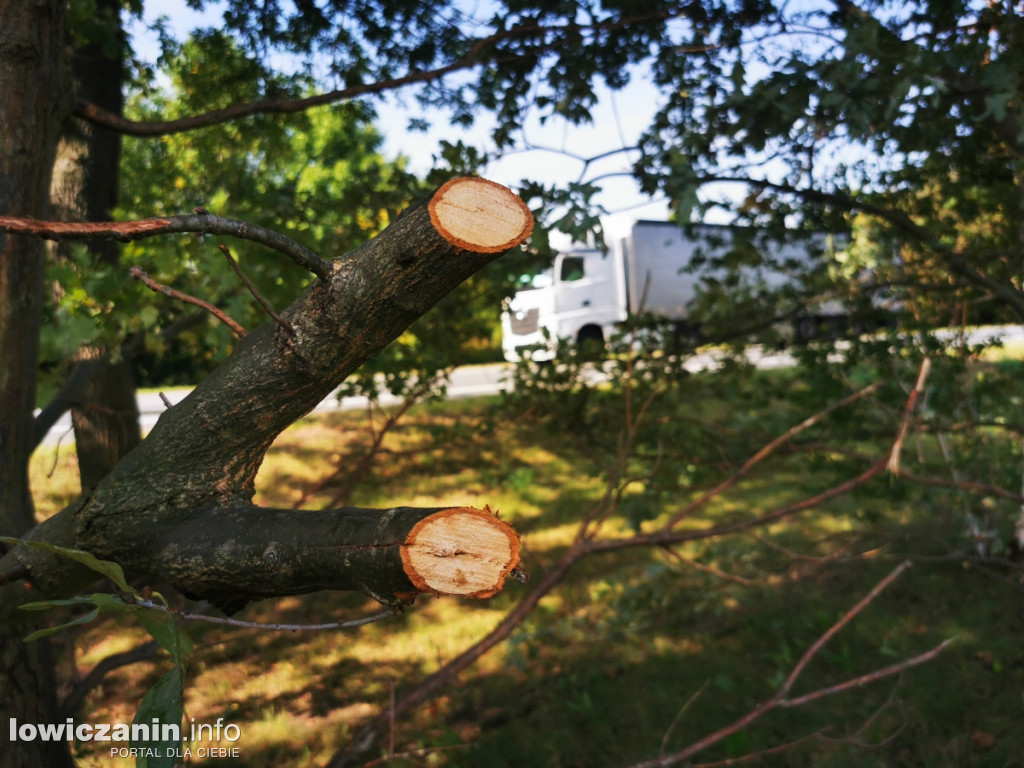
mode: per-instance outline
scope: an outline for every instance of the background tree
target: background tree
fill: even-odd
[[[83,490],[93,487],[141,437],[136,406],[134,374],[130,359],[141,343],[139,337],[113,346],[99,346],[71,331],[61,338],[59,356],[50,364],[60,364],[60,389],[44,390],[45,406],[36,426],[37,440],[66,410],[71,410]],[[118,198],[121,139],[118,133],[68,117],[64,122],[50,189],[55,215],[67,220],[109,220]],[[70,74],[74,90],[119,116],[123,110],[128,50],[121,24],[122,1],[78,2],[68,3]],[[85,247],[100,271],[116,268],[119,253],[114,243],[91,243]],[[66,248],[56,248],[53,257],[58,266],[70,258]],[[131,4],[132,9],[138,13],[142,6]]]
[[[0,104],[0,208],[14,215],[44,217],[48,209],[48,189],[63,105],[67,104],[61,69],[64,40],[63,8],[46,2],[4,3],[0,8],[5,24],[0,39],[0,85],[5,95]],[[36,370],[43,304],[44,252],[40,241],[0,235],[0,356],[5,361],[0,371],[0,397],[7,411],[0,427],[0,533],[20,536],[35,524],[34,508],[27,477],[28,458],[31,453]],[[4,714],[42,721],[51,719],[56,710],[53,673],[47,645],[22,643],[23,630],[14,623],[0,624],[0,673],[5,691],[25,691],[23,695],[5,693]],[[35,748],[26,763],[68,765],[66,749],[49,745]],[[19,750],[12,750],[11,761],[20,761]]]
[[[839,0],[806,10],[762,6],[752,23],[733,26],[704,25],[707,34],[699,47],[656,62],[655,73],[667,99],[642,142],[643,154],[636,170],[650,192],[661,188],[673,198],[682,221],[719,202],[714,197],[698,198],[698,190],[713,182],[726,182],[746,191],[720,203],[735,212],[740,223],[849,229],[854,213],[871,222],[873,241],[893,254],[902,249],[908,274],[899,283],[947,291],[952,284],[999,306],[982,316],[1021,319],[1021,146],[1020,20],[1013,3],[910,3],[897,8],[874,2],[859,4]]]

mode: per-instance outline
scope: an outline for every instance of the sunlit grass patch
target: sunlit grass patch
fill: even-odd
[[[77,498],[81,490],[78,469],[78,463],[73,436],[69,436],[54,446],[45,445],[39,447],[32,455],[29,466],[29,475],[37,516],[41,519],[49,518]]]

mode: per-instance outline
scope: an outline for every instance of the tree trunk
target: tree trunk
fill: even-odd
[[[122,357],[123,350],[90,347],[82,348],[75,356],[73,367],[86,369],[88,375],[78,377],[73,369],[68,376],[83,383],[70,400],[82,491],[89,492],[141,438],[136,401],[136,391],[133,365]],[[117,203],[121,137],[108,129],[72,117],[65,125],[55,165],[51,196],[58,218],[70,221],[108,221]],[[115,46],[93,42],[74,52],[73,59],[74,90],[76,95],[119,115],[123,113],[124,43],[120,20],[120,0],[97,0],[97,17],[101,24],[108,24],[115,29]],[[119,246],[113,241],[97,241],[86,244],[94,264],[116,269],[119,262]],[[62,245],[57,248],[59,258],[63,257],[67,247]]]
[[[64,45],[64,0],[0,0],[0,210],[5,214],[42,217],[47,214],[50,177],[58,129],[70,107],[62,86],[61,58]],[[0,533],[19,536],[35,523],[28,478],[28,461],[33,444],[33,415],[43,301],[44,248],[40,242],[28,238],[0,235],[0,400],[4,405],[4,418],[0,420]],[[47,645],[22,643],[29,625],[14,619],[0,623],[0,722],[7,724],[10,718],[33,724],[55,722],[56,706],[53,673]],[[28,768],[72,765],[66,744],[35,740],[0,746],[0,767]]]

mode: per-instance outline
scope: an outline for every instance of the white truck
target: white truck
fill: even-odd
[[[609,250],[583,249],[558,253],[552,268],[535,277],[529,289],[519,291],[506,305],[502,317],[502,340],[504,359],[514,363],[526,356],[535,361],[552,360],[557,342],[567,340],[581,345],[591,342],[600,344],[608,341],[617,326],[639,311],[656,317],[681,329],[687,322],[687,306],[694,298],[703,275],[722,275],[722,269],[690,270],[696,255],[712,261],[733,251],[735,228],[712,225],[694,225],[686,231],[673,222],[637,221],[628,236]],[[803,266],[835,249],[835,237],[817,234],[809,241],[781,242],[747,230],[743,242],[753,242],[767,255],[772,266],[745,267],[739,271],[741,280],[774,288],[792,280],[792,270],[779,269],[779,265]],[[797,334],[807,337],[814,336],[820,323],[842,318],[843,309],[836,301],[816,306],[813,314],[798,318]]]

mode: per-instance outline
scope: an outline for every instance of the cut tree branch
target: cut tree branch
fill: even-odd
[[[281,316],[295,329],[294,339],[271,321],[252,332],[236,346],[231,356],[184,400],[164,412],[150,434],[93,491],[39,525],[25,537],[60,547],[76,548],[121,564],[131,579],[155,579],[230,610],[259,597],[333,589],[359,589],[392,606],[422,593],[486,597],[495,593],[519,566],[518,539],[513,530],[485,511],[462,508],[316,512],[264,509],[252,504],[255,478],[266,451],[279,433],[322,401],[343,379],[376,354],[465,279],[528,237],[534,222],[527,206],[510,190],[481,178],[453,179],[422,202],[409,208],[378,236],[328,267],[326,280],[314,281]],[[30,569],[32,590],[15,583],[0,588],[0,617],[22,602],[77,593],[95,579],[95,573],[51,552],[20,545],[0,560],[0,573],[12,572],[19,564]],[[204,215],[195,218],[203,227],[214,217]]]
[[[501,590],[509,573],[519,565],[519,541],[512,528],[487,511],[467,507],[445,509],[401,507],[390,509],[280,510],[243,505],[181,510],[176,514],[137,515],[114,530],[118,538],[106,539],[99,530],[90,539],[91,550],[104,552],[130,572],[160,573],[188,597],[205,599],[230,614],[251,601],[328,589],[360,591],[388,606],[408,604],[419,594],[452,595],[486,599]]]
[[[115,240],[121,242],[130,242],[164,234],[187,233],[226,235],[258,243],[286,255],[297,264],[323,280],[330,278],[331,265],[313,251],[284,235],[255,224],[208,214],[186,214],[176,216],[121,222],[75,222],[41,221],[37,219],[0,216],[0,231],[59,241],[82,240]]]

